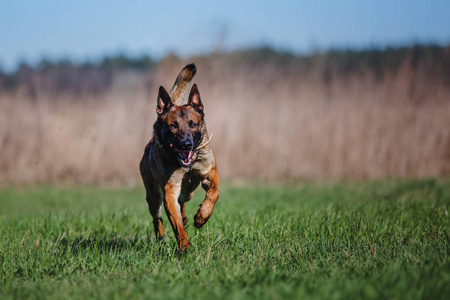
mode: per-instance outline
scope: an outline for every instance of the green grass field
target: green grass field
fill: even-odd
[[[293,186],[237,185],[224,184],[214,213],[205,227],[197,231],[192,225],[192,219],[204,193],[200,188],[187,208],[190,221],[188,232],[193,249],[180,258],[169,223],[164,218],[167,235],[165,245],[155,243],[142,187],[117,189],[92,187],[66,188],[40,187],[0,190],[0,299],[129,299],[138,298],[161,299],[432,299],[448,299],[450,294],[449,229],[450,180],[446,179],[340,184],[301,184]]]

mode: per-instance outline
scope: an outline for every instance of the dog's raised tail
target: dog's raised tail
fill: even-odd
[[[181,106],[187,104],[191,85],[190,83],[192,79],[196,73],[196,67],[194,63],[192,63],[187,65],[182,69],[177,78],[169,94],[172,100],[173,104]]]

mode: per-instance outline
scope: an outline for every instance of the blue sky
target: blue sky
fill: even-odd
[[[43,1],[17,0],[0,0],[0,65],[4,69],[12,69],[20,59],[33,63],[44,57],[55,59],[66,58],[81,61],[88,59],[95,60],[106,54],[127,53],[133,55],[147,54],[158,58],[170,52],[185,56],[210,52],[214,48],[230,50],[260,45],[270,45],[276,48],[302,53],[319,49],[325,50],[331,47],[352,47],[361,48],[375,46],[402,45],[414,42],[450,44],[450,1],[434,1],[361,0],[271,1],[250,1],[240,0],[218,1],[121,1],[47,0]]]

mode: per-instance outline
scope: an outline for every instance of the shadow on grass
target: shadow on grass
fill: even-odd
[[[137,254],[141,255],[145,255],[149,254],[161,257],[171,258],[177,255],[177,246],[175,242],[167,239],[162,239],[157,241],[149,234],[145,237],[139,237],[137,232],[134,236],[126,237],[114,234],[102,235],[97,234],[89,235],[80,235],[68,238],[63,238],[57,247],[59,251],[68,251],[72,254],[82,253],[84,255],[124,255],[122,254],[133,255]]]

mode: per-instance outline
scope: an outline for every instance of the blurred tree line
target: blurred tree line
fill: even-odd
[[[386,74],[393,74],[406,67],[414,71],[420,70],[442,85],[450,85],[450,46],[426,45],[414,45],[406,47],[390,47],[383,49],[366,49],[362,50],[340,49],[334,49],[324,52],[319,52],[308,55],[296,55],[292,53],[275,50],[270,47],[263,47],[227,53],[214,53],[209,56],[204,56],[200,59],[220,59],[236,66],[256,70],[267,64],[274,65],[282,71],[303,75],[315,73],[325,85],[335,77],[347,77],[370,73],[378,81],[386,80]],[[133,58],[124,54],[113,56],[108,56],[96,63],[88,62],[76,63],[67,59],[56,61],[44,59],[36,66],[32,66],[24,62],[20,63],[16,71],[7,73],[0,70],[0,92],[9,92],[21,88],[31,96],[35,95],[38,90],[52,93],[97,94],[108,90],[114,82],[114,77],[126,71],[147,74],[151,75],[161,61],[156,60],[147,55]],[[172,54],[169,59],[181,60]]]
[[[158,62],[147,55],[145,55],[135,58],[122,54],[105,57],[97,63],[88,62],[76,63],[67,59],[57,60],[54,61],[44,58],[35,67],[22,61],[18,66],[17,70],[9,74],[0,70],[0,92],[7,92],[22,88],[31,96],[35,95],[38,90],[53,93],[61,93],[65,92],[75,94],[97,94],[105,91],[109,89],[113,82],[114,75],[121,72],[126,71],[147,72],[152,70]]]

